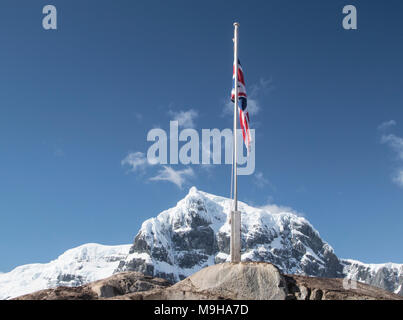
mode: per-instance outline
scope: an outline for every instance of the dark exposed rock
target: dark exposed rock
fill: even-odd
[[[120,262],[118,269],[120,269],[124,267],[130,268],[132,270],[136,270],[136,271],[149,276],[153,276],[154,274],[154,266],[151,264],[146,263],[146,261],[142,259],[132,259],[129,266],[127,262],[123,261]]]
[[[206,255],[202,253],[199,253],[196,251],[192,252],[188,252],[184,253],[182,257],[178,257],[178,266],[181,268],[192,268],[194,265],[207,260],[209,256]]]
[[[203,250],[207,255],[210,255],[217,251],[217,247],[214,232],[210,227],[206,226],[199,226],[194,229],[184,232],[174,232],[172,238],[172,242],[174,245],[175,250],[180,251]]]
[[[79,276],[71,274],[63,274],[65,273],[58,275],[57,280],[60,283],[66,283],[64,282],[74,283],[76,286],[84,283],[83,278]]]
[[[143,239],[141,234],[138,234],[135,238],[134,244],[133,245],[130,249],[129,254],[133,253],[134,252],[148,252],[150,251],[150,247],[148,245],[147,241],[144,239]]]

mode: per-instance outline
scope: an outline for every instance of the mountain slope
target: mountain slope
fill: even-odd
[[[57,258],[57,259],[45,264],[32,264],[20,266],[7,273],[0,274],[0,299],[6,299],[11,298],[39,290],[61,286],[78,286],[93,281],[105,278],[113,274],[119,263],[128,253],[130,245],[112,246],[105,246],[97,244],[86,244],[81,246],[67,251]]]

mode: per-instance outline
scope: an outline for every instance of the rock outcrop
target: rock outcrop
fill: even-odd
[[[278,268],[271,264],[267,263],[262,263],[251,262],[238,264],[226,263],[214,265],[203,269],[171,287],[166,290],[168,292],[175,292],[195,294],[203,294],[218,298],[236,300],[285,300],[287,295],[287,286],[285,281]]]
[[[100,280],[81,286],[75,287],[67,287],[63,286],[52,289],[48,289],[25,295],[15,298],[17,300],[93,300],[123,296],[134,292],[149,291],[155,289],[161,289],[173,285],[164,279],[155,278],[136,272],[123,272],[104,279]]]

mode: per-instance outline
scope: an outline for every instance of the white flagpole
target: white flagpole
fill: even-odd
[[[235,92],[234,107],[234,128],[233,132],[234,136],[233,142],[234,142],[233,148],[234,176],[234,205],[233,210],[231,213],[231,230],[230,247],[231,263],[239,263],[241,260],[240,235],[241,233],[240,212],[238,211],[237,188],[237,125],[238,103],[238,33],[239,23],[235,22],[234,25],[234,63],[235,71],[234,88]]]
[[[234,158],[234,211],[237,211],[237,133],[236,135],[237,129],[237,124],[238,102],[238,96],[239,92],[238,87],[238,32],[239,24],[235,22],[234,25],[234,56],[235,78],[235,82],[234,87],[235,85],[234,114],[234,146],[233,148],[235,157]]]

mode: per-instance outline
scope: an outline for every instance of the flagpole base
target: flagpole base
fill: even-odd
[[[231,227],[230,247],[230,251],[231,261],[233,263],[240,263],[241,261],[241,215],[240,211],[231,211],[231,217],[230,221]]]

